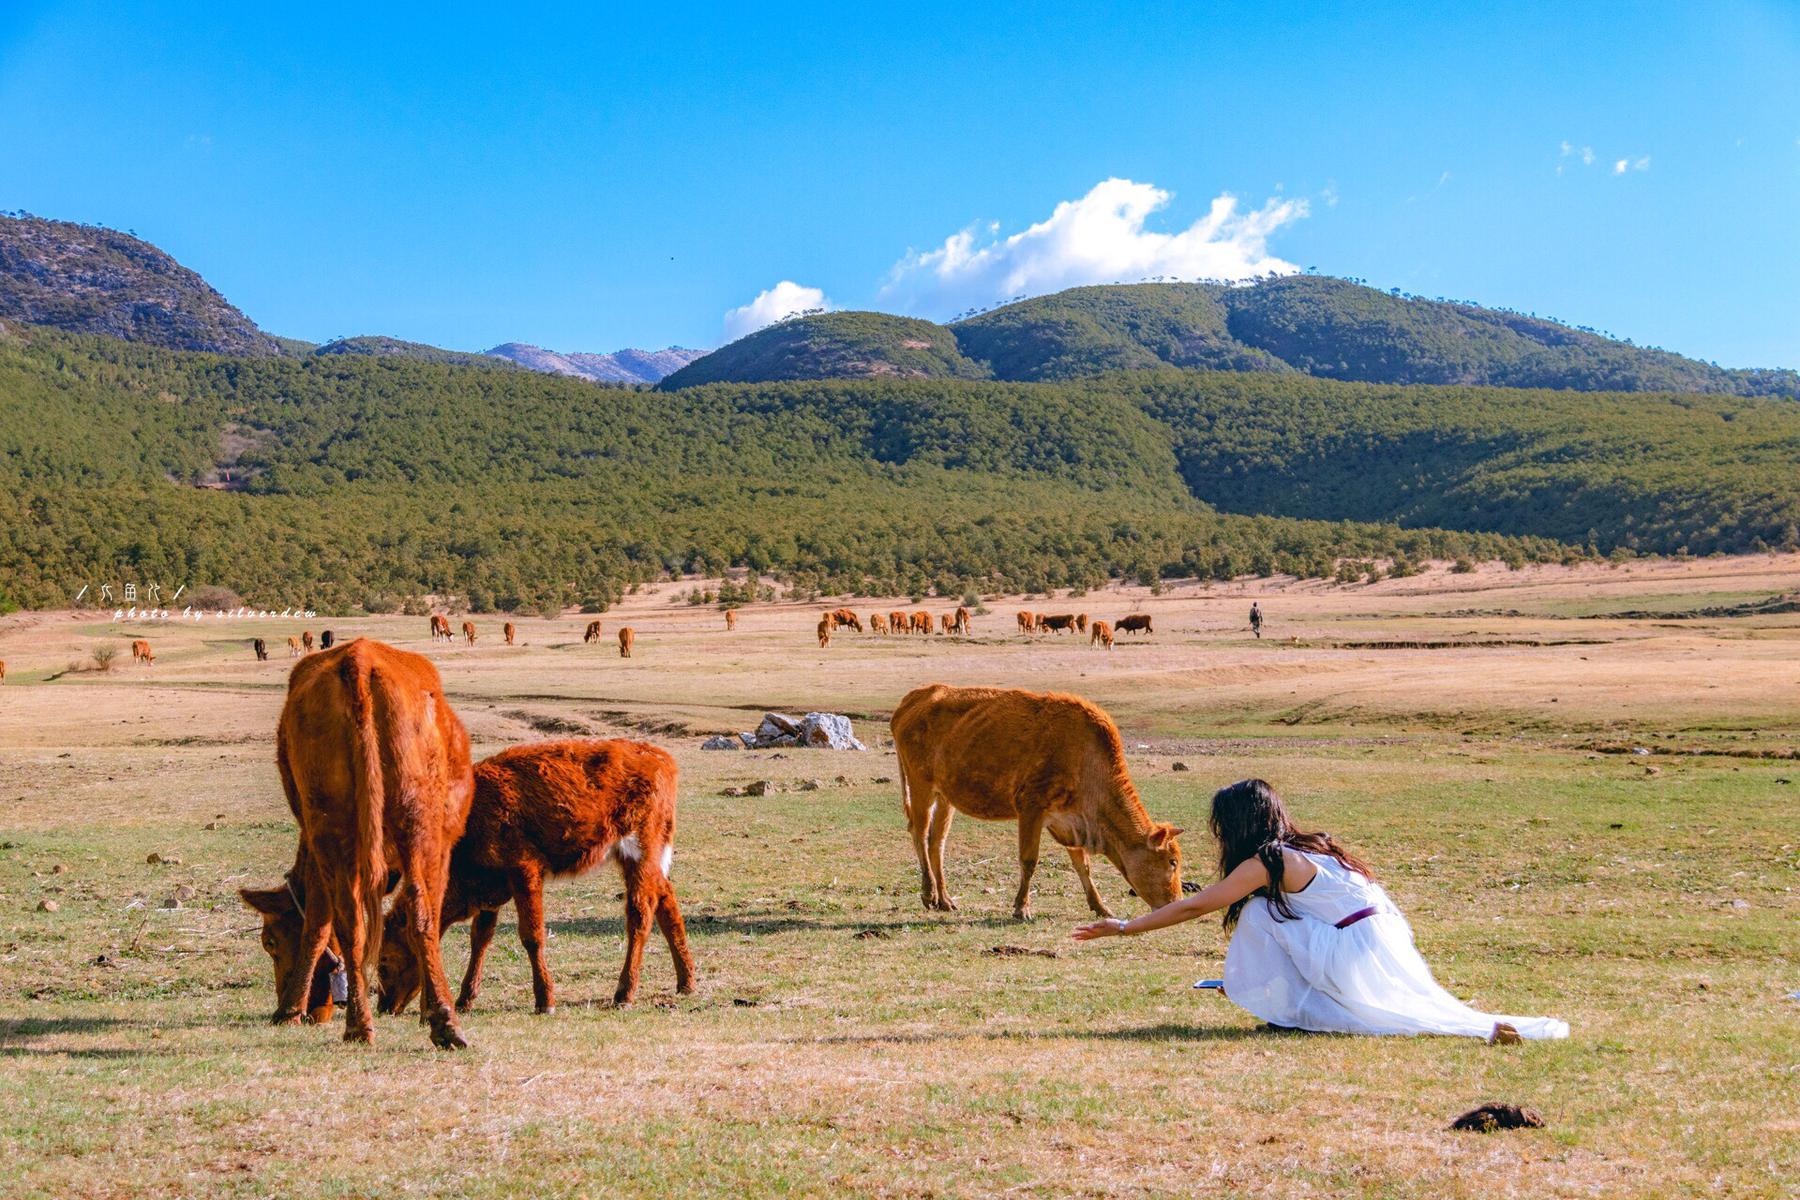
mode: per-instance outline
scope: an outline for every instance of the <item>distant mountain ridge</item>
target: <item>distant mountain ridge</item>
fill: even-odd
[[[584,378],[600,382],[653,384],[705,355],[707,351],[678,347],[654,351],[627,348],[608,354],[575,352],[561,353],[526,343],[508,342],[484,351],[485,356],[507,361],[532,370]]]
[[[0,317],[80,333],[96,334],[173,349],[261,357],[281,355],[284,348],[195,273],[158,248],[130,234],[96,226],[31,217],[0,217]]]
[[[789,319],[729,344],[667,377],[661,386],[672,389],[703,383],[842,378],[987,378],[1015,382],[1071,379],[1114,371],[1162,368],[1297,373],[1350,382],[1799,396],[1800,375],[1793,371],[1729,369],[1519,313],[1452,302],[1411,298],[1326,276],[1290,276],[1247,285],[1151,283],[1081,287],[1013,303],[947,326],[882,313],[840,312]]]

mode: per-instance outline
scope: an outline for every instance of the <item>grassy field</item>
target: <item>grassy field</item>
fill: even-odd
[[[538,1019],[508,913],[462,1055],[434,1052],[414,1018],[382,1018],[375,1048],[346,1048],[332,1029],[268,1027],[273,981],[237,886],[279,879],[295,839],[271,758],[288,661],[254,662],[246,638],[280,644],[299,626],[270,621],[131,626],[63,612],[0,619],[0,966],[0,1196],[1146,1195],[1448,1197],[1795,1195],[1800,1164],[1800,739],[1800,614],[1710,619],[1573,619],[1592,612],[1683,610],[1800,589],[1800,561],[1768,558],[1427,575],[1349,588],[1274,582],[990,601],[971,639],[811,638],[818,605],[759,605],[728,635],[716,613],[673,604],[673,584],[605,614],[607,643],[582,647],[579,618],[519,621],[522,646],[501,646],[498,619],[481,617],[478,646],[430,646],[423,617],[311,622],[431,654],[482,754],[562,728],[649,738],[674,750],[684,770],[675,876],[700,972],[696,996],[676,999],[667,955],[653,937],[637,1007],[607,1008],[623,947],[616,875],[554,883],[548,897],[559,1013]],[[1204,812],[1215,787],[1252,774],[1274,781],[1303,823],[1329,828],[1374,861],[1443,983],[1487,1009],[1567,1018],[1569,1041],[1496,1048],[1461,1041],[1274,1034],[1191,981],[1220,971],[1225,943],[1217,922],[1079,948],[1066,935],[1087,914],[1066,859],[1044,856],[1032,924],[1007,919],[1017,866],[1011,828],[958,821],[946,857],[957,914],[923,912],[883,718],[906,690],[934,679],[1081,691],[1114,711],[1151,813],[1184,825],[1189,879],[1211,876]],[[705,734],[753,727],[764,708],[849,711],[871,752],[701,752]],[[1011,631],[1018,609],[1155,614],[1157,636],[1107,653],[1066,639],[1031,645]],[[1548,1128],[1490,1135],[1449,1133],[1454,1116],[1487,1100],[1537,1107]],[[157,646],[154,668],[70,669],[139,635]],[[1141,911],[1109,866],[1095,880],[1123,912]],[[638,629],[637,657],[619,661],[609,635],[622,622]],[[1242,627],[1252,595],[1270,616],[1263,641]],[[783,789],[757,799],[720,793],[761,778]],[[457,930],[446,959],[460,973],[468,935]]]

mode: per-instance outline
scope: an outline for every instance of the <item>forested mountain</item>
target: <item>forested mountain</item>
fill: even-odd
[[[512,364],[480,354],[448,350],[427,344],[378,335],[337,338],[303,352],[322,356],[345,355],[368,357],[407,358],[430,362],[471,366],[507,367]]]
[[[654,384],[703,355],[705,351],[676,347],[655,351],[625,349],[606,354],[578,352],[560,353],[525,343],[509,342],[484,351],[487,356],[510,361],[528,369],[589,379],[597,382]]]
[[[282,354],[282,347],[198,276],[159,249],[131,235],[101,227],[29,217],[0,217],[0,317],[75,332],[99,334],[168,348],[256,356]]]
[[[835,313],[788,320],[724,347],[663,381],[667,389],[705,382],[895,375],[936,378],[988,377],[1014,381],[1070,379],[1128,369],[1179,368],[1304,374],[1347,381],[1744,395],[1800,395],[1800,375],[1790,370],[1730,370],[1530,316],[1465,304],[1404,297],[1328,276],[1291,276],[1242,286],[1194,283],[1159,283],[1082,287],[1007,305],[946,327],[873,313]],[[895,347],[917,347],[921,353],[903,365],[895,359]]]
[[[429,593],[463,596],[478,608],[606,604],[631,583],[672,571],[713,575],[744,566],[827,592],[926,592],[1094,586],[1109,578],[1214,577],[1277,571],[1329,577],[1344,560],[1445,558],[1557,559],[1619,549],[1700,552],[1800,545],[1800,407],[1784,400],[1343,384],[1290,373],[1135,372],[1050,384],[895,379],[699,386],[672,394],[593,386],[557,376],[397,357],[318,355],[249,359],[187,353],[15,325],[0,332],[0,590],[29,605],[64,604],[85,579],[224,584],[259,602],[388,608]]]
[[[815,379],[977,379],[989,376],[989,369],[964,357],[951,330],[928,321],[874,312],[832,312],[792,318],[764,328],[700,358],[664,379],[660,386],[669,390],[716,382],[760,382]]]

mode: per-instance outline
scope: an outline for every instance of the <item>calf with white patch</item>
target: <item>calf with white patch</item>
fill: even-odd
[[[580,875],[609,860],[618,864],[625,883],[626,960],[613,1001],[628,1005],[636,991],[650,920],[657,921],[674,958],[678,993],[693,991],[693,962],[669,872],[673,855],[678,767],[667,751],[645,743],[621,740],[569,740],[512,747],[475,765],[475,795],[465,833],[452,852],[440,928],[472,918],[471,955],[456,1007],[466,1013],[478,994],[485,954],[494,934],[499,910],[510,900],[515,906],[520,937],[532,965],[536,1012],[554,1012],[554,989],[544,958],[543,879]],[[417,962],[405,937],[391,936],[384,941],[379,968],[379,1012],[402,1012],[418,989]],[[403,928],[406,918],[397,904],[388,921]]]

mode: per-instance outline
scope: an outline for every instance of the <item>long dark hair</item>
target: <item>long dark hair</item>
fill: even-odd
[[[1279,796],[1271,785],[1260,779],[1248,779],[1218,790],[1212,800],[1210,828],[1219,846],[1219,872],[1222,879],[1242,863],[1253,857],[1262,862],[1269,875],[1268,885],[1234,902],[1225,912],[1224,925],[1228,930],[1234,927],[1245,905],[1254,896],[1264,896],[1278,919],[1297,919],[1281,888],[1284,869],[1283,847],[1326,855],[1367,878],[1374,879],[1372,870],[1327,833],[1302,831],[1293,825]]]

